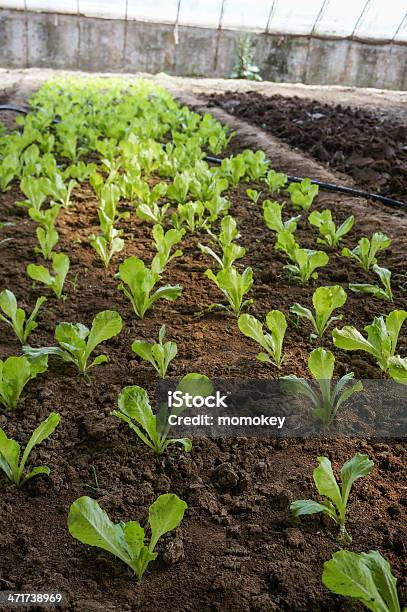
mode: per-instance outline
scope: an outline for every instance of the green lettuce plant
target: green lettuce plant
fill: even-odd
[[[152,364],[160,378],[165,378],[169,365],[176,356],[178,351],[177,345],[175,342],[169,341],[164,343],[166,331],[165,325],[162,325],[159,331],[158,339],[158,343],[152,343],[141,340],[134,341],[132,345],[132,351],[144,360]]]
[[[32,358],[43,356],[54,355],[60,358],[65,362],[70,362],[74,364],[82,374],[86,374],[88,370],[97,365],[107,362],[109,358],[104,354],[98,355],[89,365],[88,361],[92,353],[99,344],[106,341],[119,334],[122,328],[122,320],[119,314],[115,311],[106,310],[97,314],[93,320],[91,329],[80,323],[75,324],[62,322],[55,328],[55,339],[60,346],[50,347],[33,348],[29,346],[24,346],[23,350],[25,354]]]
[[[374,273],[378,276],[382,286],[365,283],[349,284],[350,289],[355,292],[367,293],[371,294],[378,299],[393,301],[393,295],[391,287],[391,271],[374,263],[373,268]]]
[[[20,169],[20,163],[18,157],[15,153],[10,153],[3,158],[0,164],[0,190],[4,192],[10,189],[12,181],[17,177]]]
[[[288,191],[290,194],[290,198],[295,210],[309,210],[313,202],[319,191],[319,185],[313,184],[309,178],[305,178],[300,182],[291,183],[288,187]]]
[[[277,202],[276,201],[264,200],[263,205],[263,216],[266,226],[271,230],[277,233],[286,231],[292,234],[297,230],[297,223],[300,219],[302,215],[294,216],[284,222],[282,218],[282,212],[284,205]]]
[[[307,249],[295,248],[292,255],[290,264],[284,265],[284,268],[288,270],[291,275],[302,283],[306,283],[311,279],[318,279],[318,274],[315,269],[328,265],[329,257],[324,251],[318,251]]]
[[[154,414],[146,391],[137,385],[123,388],[118,399],[118,410],[112,411],[112,415],[127,423],[131,430],[151,449],[158,455],[162,454],[170,445],[179,444],[184,448],[185,452],[189,452],[193,446],[190,438],[169,438],[170,429],[169,418],[170,414],[178,416],[187,409],[185,403],[181,402],[179,407],[170,409],[164,402],[159,408],[158,414]],[[182,378],[176,389],[183,395],[188,393],[191,397],[200,396],[205,397],[211,393],[213,389],[212,383],[206,376],[195,373],[189,373]]]
[[[177,208],[177,212],[172,213],[169,220],[176,230],[180,231],[185,225],[189,230],[190,232],[194,232],[198,229],[201,229],[207,226],[209,220],[204,216],[205,210],[205,205],[201,202],[198,201],[194,202],[188,202],[184,204],[179,204]]]
[[[325,562],[322,577],[323,584],[331,591],[336,594],[351,598],[361,603],[368,609],[374,612],[402,612],[397,592],[397,579],[393,576],[390,565],[380,553],[372,550],[367,553],[356,553],[346,550],[339,550],[333,554],[331,559]]]
[[[54,432],[60,421],[60,414],[52,412],[34,431],[31,435],[20,461],[21,447],[19,443],[12,439],[7,437],[4,431],[0,427],[0,468],[6,475],[9,480],[18,486],[22,486],[31,478],[41,474],[50,475],[50,468],[46,466],[38,466],[24,474],[24,470],[29,456],[34,447],[38,445],[48,438]]]
[[[70,267],[70,261],[68,256],[62,253],[54,253],[52,256],[52,268],[54,272],[54,277],[43,265],[29,264],[27,267],[27,273],[30,278],[36,281],[44,284],[52,290],[58,299],[64,298],[62,294],[64,283]]]
[[[288,179],[287,175],[283,173],[278,173],[272,169],[268,171],[266,176],[265,181],[267,185],[270,192],[273,193],[277,193],[286,186]]]
[[[46,356],[37,356],[30,358],[23,356],[12,356],[3,361],[0,360],[0,403],[4,405],[7,410],[14,409],[17,405],[24,388],[28,382],[36,377],[37,375],[46,371],[48,366],[48,361]]]
[[[36,321],[40,309],[43,303],[47,301],[46,297],[42,296],[38,298],[31,314],[27,319],[27,314],[22,308],[18,307],[16,297],[11,291],[6,289],[0,293],[0,308],[5,315],[0,315],[0,320],[11,326],[19,341],[23,344],[26,342],[30,334],[38,325]]]
[[[311,352],[308,359],[308,369],[319,388],[318,390],[307,381],[294,375],[284,376],[281,380],[282,389],[287,393],[295,395],[304,395],[309,399],[312,405],[312,415],[320,420],[324,427],[329,426],[332,422],[339,408],[355,393],[363,390],[363,385],[360,380],[352,384],[354,373],[352,372],[342,376],[336,384],[333,384],[333,379],[335,363],[335,359],[332,352],[320,347]]]
[[[119,267],[118,277],[122,281],[118,287],[130,301],[133,307],[134,312],[138,318],[143,318],[146,312],[152,305],[156,301],[161,298],[171,301],[173,301],[182,294],[182,287],[178,285],[172,286],[167,285],[160,287],[152,293],[154,287],[161,277],[158,273],[145,266],[143,261],[131,255]]]
[[[261,192],[251,189],[246,189],[246,193],[249,199],[256,205],[261,195]]]
[[[388,372],[392,363],[391,359],[395,357],[399,333],[402,326],[407,317],[407,311],[403,310],[394,310],[386,316],[375,317],[372,324],[368,325],[364,329],[367,333],[367,339],[353,326],[346,326],[341,329],[336,328],[333,332],[333,340],[336,347],[341,349],[350,351],[359,350],[366,352],[374,357],[378,365],[384,372]]]
[[[246,314],[239,316],[238,321],[239,330],[246,336],[252,339],[260,345],[264,350],[256,356],[258,360],[264,363],[271,363],[280,369],[283,361],[283,343],[287,326],[285,315],[280,310],[271,310],[266,316],[266,326],[270,333],[264,333],[262,323],[252,315]]]
[[[317,211],[314,211],[309,215],[308,220],[310,224],[318,228],[321,236],[317,238],[317,244],[324,244],[332,247],[337,246],[344,236],[352,229],[355,219],[353,215],[350,216],[337,228],[332,218],[332,211],[327,209],[321,212]]]
[[[167,493],[159,496],[149,508],[148,525],[151,532],[150,540],[147,546],[145,542],[146,537],[145,530],[137,521],[113,523],[96,501],[89,497],[84,496],[76,500],[70,507],[68,518],[68,528],[71,535],[82,543],[105,550],[118,558],[131,568],[139,580],[141,580],[150,562],[156,559],[158,553],[154,551],[158,541],[164,534],[177,528],[182,521],[187,504],[176,495]]]
[[[47,210],[31,208],[28,211],[31,218],[42,226],[37,228],[36,231],[37,239],[40,247],[35,247],[35,252],[43,254],[44,259],[51,259],[53,249],[58,242],[59,236],[55,227],[55,223],[60,210],[60,206],[56,204]]]
[[[361,268],[367,271],[377,262],[376,256],[380,251],[384,250],[390,246],[392,241],[388,237],[388,236],[381,232],[375,232],[370,239],[366,237],[362,237],[359,241],[356,247],[351,250],[347,248],[342,248],[342,254],[344,257],[348,257],[356,261]]]
[[[108,267],[113,256],[117,253],[122,251],[124,247],[124,241],[121,237],[122,231],[112,227],[107,235],[92,235],[89,240],[89,243],[99,256],[106,268]]]
[[[167,265],[172,260],[183,255],[183,251],[180,249],[176,249],[171,255],[171,249],[181,241],[185,232],[184,230],[178,230],[173,228],[166,231],[164,231],[162,225],[155,224],[152,231],[153,241],[153,245],[157,252],[153,259],[151,266],[151,270],[159,274],[163,273]]]
[[[348,505],[349,496],[353,485],[356,480],[369,474],[373,468],[374,464],[366,454],[356,453],[353,457],[344,464],[341,469],[341,488],[337,483],[330,460],[326,457],[318,457],[318,467],[314,469],[313,476],[314,482],[319,494],[326,498],[321,503],[311,499],[305,500],[298,500],[291,503],[290,508],[295,517],[323,512],[333,519],[338,526],[340,530],[338,539],[345,543],[349,543],[353,540],[346,529],[345,522]]]
[[[311,338],[322,337],[329,325],[334,322],[342,319],[342,315],[331,317],[334,310],[342,307],[345,303],[347,299],[347,294],[341,286],[330,286],[318,287],[313,294],[312,301],[315,313],[308,308],[296,303],[290,308],[290,312],[300,318],[304,318],[310,321],[314,329],[315,333],[311,334]]]
[[[224,309],[231,314],[238,317],[243,309],[254,303],[252,299],[244,299],[244,296],[251,290],[253,283],[253,275],[252,268],[248,267],[240,274],[238,270],[233,266],[219,270],[216,274],[211,270],[207,268],[205,275],[214,282],[228,300],[229,307],[223,304],[215,303],[210,305],[209,309],[218,308]]]

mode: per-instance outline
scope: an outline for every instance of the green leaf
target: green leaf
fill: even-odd
[[[5,473],[11,482],[16,480],[18,473],[18,465],[20,453],[20,445],[15,441],[7,437],[4,431],[0,427],[0,467]]]
[[[319,381],[329,381],[332,379],[334,370],[335,360],[334,356],[331,351],[326,350],[322,348],[317,348],[310,353],[308,361],[308,367],[314,378]]]
[[[129,555],[124,537],[124,529],[122,523],[114,524],[100,506],[97,501],[86,496],[82,496],[71,505],[68,517],[68,528],[71,535],[82,543],[100,548],[109,552],[134,569],[132,561]]]
[[[388,362],[389,368],[389,375],[397,382],[401,384],[407,384],[407,358],[403,359],[398,355],[390,358]]]
[[[166,533],[178,527],[183,518],[185,511],[189,506],[175,494],[165,494],[159,496],[155,502],[149,507],[149,516],[148,520],[151,530],[151,538],[149,548],[150,552],[154,551],[156,545],[160,537]]]
[[[91,329],[87,339],[85,355],[86,361],[90,355],[99,344],[119,334],[122,328],[122,319],[118,312],[109,310],[106,310],[98,313],[93,320]]]
[[[322,504],[310,499],[306,500],[296,500],[290,504],[290,509],[294,516],[299,517],[299,516],[316,514],[322,512],[329,514],[335,518],[335,512],[333,511],[325,505]]]
[[[358,479],[369,474],[374,466],[374,463],[366,454],[356,453],[353,457],[344,464],[341,469],[341,477],[342,485],[341,489],[342,493],[342,500],[345,507],[346,508],[349,495],[353,483]]]
[[[317,458],[319,464],[313,473],[313,478],[319,493],[329,498],[334,504],[339,511],[342,506],[342,499],[340,490],[333,472],[330,460],[326,457],[321,456]]]
[[[37,466],[32,470],[25,475],[21,483],[21,487],[23,485],[29,480],[34,477],[38,475],[45,475],[49,476],[51,472],[50,468],[46,466]]]
[[[58,425],[60,421],[60,416],[58,413],[52,412],[33,432],[24,451],[21,462],[19,468],[19,478],[21,478],[27,460],[34,446],[41,444],[45,440],[52,434]]]
[[[352,598],[362,603],[370,610],[374,612],[400,612],[400,606],[396,589],[396,578],[392,575],[389,563],[376,551],[359,554],[344,550],[340,550],[333,554],[332,559],[324,563],[322,582],[328,589],[337,594]]]

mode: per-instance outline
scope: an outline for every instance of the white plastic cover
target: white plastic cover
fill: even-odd
[[[263,32],[306,35],[311,34],[342,37],[355,36],[361,39],[373,39],[407,41],[407,0],[401,0],[0,0],[0,8],[76,14],[104,18],[127,19],[174,24],[178,20],[178,24],[215,28],[220,26],[226,29],[249,30]]]

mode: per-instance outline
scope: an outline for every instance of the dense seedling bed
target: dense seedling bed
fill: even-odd
[[[391,119],[374,111],[340,105],[334,105],[297,97],[276,96],[265,96],[256,92],[243,93],[231,92],[226,94],[208,96],[211,104],[220,106],[231,114],[258,126],[334,169],[351,176],[358,187],[406,202],[407,185],[407,152],[405,146],[407,131],[405,123],[398,119]]]
[[[361,379],[376,378],[406,383],[407,314],[404,222],[374,208],[370,215],[335,196],[318,194],[308,182],[288,189],[285,176],[274,172],[261,150],[227,156],[232,133],[209,116],[202,117],[175,103],[169,94],[145,82],[127,83],[117,80],[48,82],[31,99],[32,111],[16,130],[1,137],[0,247],[1,251],[0,338],[0,468],[0,589],[21,592],[64,592],[69,610],[362,610],[365,599],[339,575],[347,563],[350,575],[360,575],[376,610],[398,610],[407,593],[403,572],[405,524],[405,450],[401,440],[329,437],[329,427],[346,399],[342,392],[363,393]],[[157,427],[155,393],[160,376],[203,395],[210,392],[212,379],[278,379],[306,390],[314,378],[315,419],[323,434],[318,438],[177,438]],[[331,377],[343,384],[336,397],[321,395]],[[206,153],[226,157],[221,167],[212,168],[201,160]],[[385,594],[379,567],[393,587]]]

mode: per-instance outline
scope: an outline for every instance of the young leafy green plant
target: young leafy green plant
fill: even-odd
[[[321,212],[317,211],[313,211],[308,218],[308,222],[318,228],[321,236],[317,238],[317,244],[325,244],[328,246],[337,246],[343,237],[352,229],[355,219],[353,215],[349,216],[337,229],[332,219],[332,211],[327,209]]]
[[[198,245],[200,249],[203,253],[208,255],[212,257],[217,263],[219,268],[230,268],[236,260],[242,258],[246,253],[246,249],[243,247],[235,243],[232,243],[222,246],[222,256],[219,256],[214,250],[207,246],[199,243]]]
[[[178,351],[177,344],[171,341],[164,343],[166,331],[165,325],[162,325],[159,331],[158,339],[158,343],[151,343],[141,340],[134,341],[132,345],[132,351],[138,355],[138,356],[152,364],[160,378],[165,378],[169,365],[176,356]]]
[[[265,352],[261,352],[256,356],[258,360],[264,363],[271,363],[280,369],[283,361],[283,343],[287,325],[285,316],[280,310],[272,310],[266,316],[266,326],[270,333],[264,333],[262,323],[252,315],[246,314],[239,316],[238,321],[239,330],[246,336],[252,339],[256,342],[263,348]]]
[[[325,562],[322,577],[323,584],[333,593],[354,599],[373,612],[402,612],[396,588],[397,580],[392,573],[390,563],[377,551],[362,552],[358,554],[347,550],[339,550],[333,554],[331,559]]]
[[[29,264],[27,267],[27,273],[30,278],[36,281],[43,283],[53,291],[58,299],[63,298],[62,294],[64,283],[70,267],[70,261],[68,256],[62,253],[54,253],[52,256],[52,268],[55,274],[53,277],[48,270],[43,265]]]
[[[110,230],[108,235],[91,235],[89,242],[99,256],[107,269],[113,256],[115,254],[122,251],[124,247],[124,241],[121,237],[122,231],[112,227]]]
[[[169,418],[170,414],[178,416],[187,409],[185,403],[181,402],[179,407],[170,409],[165,403],[161,405],[157,414],[153,413],[149,399],[145,390],[138,386],[132,386],[123,388],[118,399],[119,410],[110,413],[126,423],[130,428],[142,441],[158,455],[163,453],[169,445],[180,444],[187,453],[192,449],[192,441],[188,438],[168,438],[170,430]],[[189,373],[182,378],[176,389],[184,395],[187,393],[192,397],[199,395],[205,397],[211,393],[213,389],[212,383],[206,376],[195,373]]]
[[[53,247],[58,243],[59,237],[57,230],[55,228],[55,223],[60,210],[60,206],[55,204],[50,208],[46,210],[31,208],[28,211],[31,218],[42,226],[36,229],[36,233],[39,244],[39,248],[35,246],[35,252],[41,253],[45,259],[51,259]]]
[[[188,198],[188,194],[192,178],[189,172],[185,171],[175,177],[172,184],[168,186],[167,193],[168,198],[182,204],[186,202]]]
[[[175,258],[183,255],[183,251],[179,249],[175,250],[173,254],[171,254],[171,249],[182,240],[185,230],[177,230],[173,228],[168,230],[165,232],[161,225],[156,224],[153,228],[152,233],[154,241],[153,244],[158,253],[154,256],[151,266],[151,270],[159,274],[163,273],[168,263]]]
[[[286,231],[292,234],[296,231],[297,223],[301,217],[301,215],[296,216],[284,221],[282,218],[282,210],[285,204],[281,204],[276,201],[264,200],[263,205],[263,216],[266,226],[271,230],[277,233]]]
[[[211,304],[209,310],[216,308],[224,309],[237,318],[242,310],[253,303],[253,299],[248,299],[244,300],[244,296],[249,292],[253,284],[253,275],[252,268],[248,267],[240,274],[238,270],[233,266],[219,270],[216,274],[211,270],[207,268],[205,274],[209,279],[213,281],[226,297],[229,303],[229,307],[219,303]]]
[[[383,286],[383,288],[376,285],[366,283],[358,284],[349,284],[350,289],[355,292],[367,293],[371,294],[378,299],[393,301],[393,295],[391,287],[391,271],[387,269],[374,264],[373,266],[373,270],[378,276]]]
[[[302,283],[306,283],[311,279],[318,279],[318,274],[315,269],[328,265],[329,257],[324,251],[317,251],[308,249],[294,248],[292,256],[292,263],[284,265],[284,268],[288,270],[292,276]]]
[[[42,296],[38,298],[31,314],[28,318],[26,313],[23,309],[18,307],[15,295],[10,291],[6,289],[0,293],[0,308],[3,312],[5,316],[0,314],[0,319],[12,327],[13,330],[19,341],[23,344],[26,342],[30,334],[38,325],[36,321],[40,309],[43,303],[47,301],[47,298]]]
[[[251,189],[247,189],[246,192],[247,195],[250,200],[256,205],[260,197],[261,193],[256,190]]]
[[[398,355],[393,357],[389,358],[388,363],[388,372],[392,379],[401,384],[407,385],[407,358],[402,358]]]
[[[131,255],[119,267],[118,277],[122,281],[118,287],[126,296],[130,301],[137,317],[143,318],[146,312],[152,305],[156,301],[161,298],[171,301],[173,301],[182,294],[182,287],[178,285],[172,286],[167,285],[159,288],[153,293],[151,293],[155,285],[161,277],[158,273],[145,266],[143,261]]]
[[[313,184],[309,178],[305,178],[300,182],[291,183],[288,188],[288,191],[290,194],[291,201],[294,206],[295,210],[309,210],[313,202],[319,191],[319,185]]]
[[[106,341],[119,334],[122,328],[122,320],[119,314],[115,311],[106,310],[97,314],[93,320],[91,329],[80,323],[75,324],[71,323],[60,323],[55,330],[55,339],[60,346],[58,347],[49,347],[33,348],[29,346],[23,346],[24,353],[31,357],[54,355],[61,358],[65,362],[73,362],[81,373],[86,374],[90,368],[108,361],[108,356],[104,354],[98,355],[89,365],[88,362],[91,354],[98,345]]]
[[[332,312],[336,309],[341,308],[345,303],[347,299],[347,294],[341,286],[330,286],[318,287],[315,291],[312,298],[315,314],[308,308],[296,303],[290,308],[290,312],[298,317],[308,319],[311,323],[316,333],[311,335],[311,338],[322,337],[325,331],[330,324],[334,322],[342,319],[342,315],[332,317]]]
[[[151,536],[147,547],[145,543],[145,529],[136,521],[113,523],[99,505],[97,501],[87,496],[80,497],[71,505],[68,517],[68,528],[71,535],[82,543],[105,550],[118,558],[130,567],[135,573],[138,579],[141,580],[150,562],[156,559],[158,553],[154,551],[157,543],[161,536],[177,528],[182,521],[187,504],[176,495],[168,493],[159,496],[149,508],[148,524],[151,531]]]
[[[0,360],[0,404],[3,404],[8,411],[16,407],[22,392],[27,383],[41,373],[46,372],[48,365],[47,356],[36,356],[32,358],[28,358],[24,356],[12,356],[3,361]]]
[[[366,454],[356,453],[353,457],[344,464],[341,469],[341,487],[340,489],[334,474],[330,460],[326,457],[318,457],[318,467],[314,469],[313,476],[314,482],[319,494],[327,498],[322,503],[311,499],[294,501],[290,506],[291,511],[296,517],[323,512],[332,518],[339,526],[339,540],[345,543],[349,543],[353,540],[346,529],[345,521],[350,491],[355,481],[360,478],[369,474],[373,468],[374,464]]]
[[[311,402],[313,406],[312,412],[313,416],[319,419],[324,427],[330,426],[340,406],[350,398],[355,393],[363,390],[363,385],[361,381],[350,384],[354,377],[354,373],[352,372],[345,375],[332,387],[332,381],[334,372],[335,360],[333,353],[330,351],[320,347],[311,352],[308,359],[308,369],[319,387],[319,391],[307,381],[294,375],[285,376],[281,378],[281,385],[283,390],[287,393],[297,395],[305,395]]]
[[[392,241],[388,237],[388,236],[380,232],[375,232],[370,239],[363,237],[359,240],[358,245],[351,250],[347,248],[342,248],[342,255],[353,259],[367,272],[373,265],[377,263],[376,254],[380,251],[389,247]]]
[[[278,173],[271,169],[267,174],[265,180],[267,184],[268,188],[271,193],[275,193],[282,189],[286,186],[288,179],[287,175],[283,173]]]
[[[402,325],[407,318],[407,311],[403,310],[394,310],[385,317],[382,316],[374,318],[373,323],[363,328],[367,333],[367,339],[353,326],[346,326],[341,329],[336,328],[333,332],[333,340],[336,347],[341,349],[350,351],[359,350],[367,352],[375,358],[379,366],[384,372],[388,372],[391,364],[391,358],[395,357],[399,333]]]
[[[207,226],[208,220],[204,217],[205,207],[202,202],[197,201],[195,202],[188,202],[184,204],[178,204],[177,211],[170,216],[170,220],[175,229],[179,231],[186,225],[190,232],[194,232]]]
[[[46,466],[37,466],[24,475],[24,471],[27,460],[34,446],[38,445],[48,438],[54,432],[60,421],[60,414],[52,412],[33,432],[28,442],[20,462],[21,445],[14,440],[8,437],[0,427],[0,468],[6,475],[9,480],[18,486],[22,486],[30,479],[35,476],[42,474],[50,475],[50,469]]]

